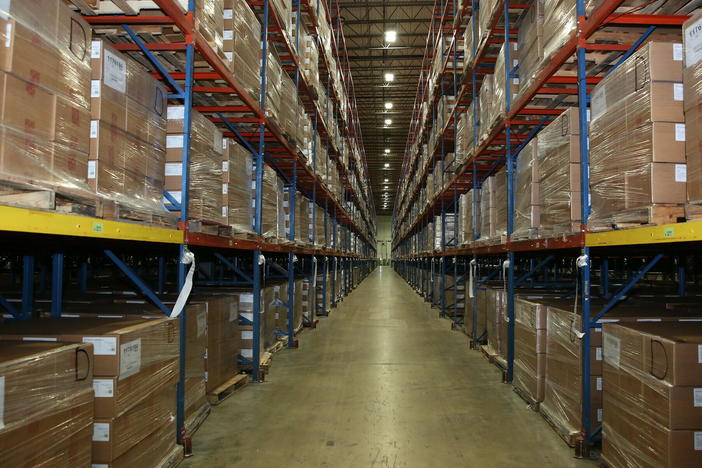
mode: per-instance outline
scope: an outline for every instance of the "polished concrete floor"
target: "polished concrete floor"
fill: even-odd
[[[300,336],[300,349],[278,352],[264,384],[251,384],[215,408],[193,439],[194,455],[184,463],[184,467],[407,467],[411,468],[486,467],[592,467],[591,463],[573,459],[572,453],[537,413],[532,412],[508,385],[500,383],[499,372],[477,352],[468,350],[466,336],[450,329],[450,322],[442,319],[388,266],[375,271],[313,330],[305,330]]]

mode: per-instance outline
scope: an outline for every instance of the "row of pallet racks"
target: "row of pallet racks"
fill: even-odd
[[[469,337],[469,344],[502,369],[503,378],[583,457],[599,455],[604,466],[696,466],[702,463],[702,418],[699,386],[702,382],[699,281],[700,261],[695,252],[702,240],[699,213],[702,185],[699,146],[700,59],[698,2],[660,1],[510,1],[456,2],[436,1],[403,166],[404,171],[421,175],[401,182],[393,218],[393,266],[412,287]]]
[[[0,100],[0,232],[6,244],[2,257],[0,307],[0,457],[11,466],[176,466],[192,448],[192,435],[216,405],[249,381],[262,381],[275,350],[298,347],[297,333],[318,323],[375,268],[375,224],[362,140],[338,7],[322,0],[153,0],[38,0],[0,4],[3,39]]]

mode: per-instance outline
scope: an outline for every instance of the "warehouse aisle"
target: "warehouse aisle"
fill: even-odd
[[[525,404],[507,385],[500,383],[498,371],[478,353],[468,349],[465,335],[451,330],[448,320],[441,320],[389,266],[375,271],[327,318],[322,318],[317,330],[305,330],[300,337],[300,350],[284,350],[276,356],[266,383],[250,385],[215,408],[193,439],[195,455],[184,463],[185,467],[404,467],[546,467],[595,466],[572,458],[571,451],[537,414],[525,408]]]

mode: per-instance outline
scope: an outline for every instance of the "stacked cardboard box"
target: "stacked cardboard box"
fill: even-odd
[[[444,245],[448,247],[457,245],[458,234],[457,227],[457,213],[446,213],[442,216],[436,216],[434,226],[435,226],[434,249],[441,250]]]
[[[491,236],[500,239],[507,235],[507,180],[506,169],[504,168],[497,172],[494,176],[492,203],[490,207],[491,215]]]
[[[290,33],[292,26],[293,21],[292,18],[292,0],[272,0],[270,4],[274,12],[277,17],[282,28],[284,33],[290,37]],[[324,19],[320,22],[326,22],[326,19]]]
[[[284,72],[277,56],[269,51],[267,60],[266,91],[266,101],[265,106],[266,116],[270,118],[280,126],[281,110],[283,106],[282,97],[284,92],[283,87],[283,78]]]
[[[686,199],[685,130],[683,107],[682,64],[682,44],[650,42],[637,51],[596,86],[592,93],[590,133],[590,186],[592,210],[591,222],[605,227],[622,222],[657,222],[659,217],[655,212],[669,211],[671,222],[676,220],[675,206],[682,206]]]
[[[528,401],[535,403],[543,401],[544,395],[546,372],[547,312],[545,305],[540,301],[541,297],[526,295],[518,295],[515,300],[515,349],[513,383]]]
[[[518,68],[519,63],[518,42],[509,42],[510,47],[507,49],[504,43],[501,47],[496,59],[493,78],[493,85],[494,93],[488,115],[487,127],[492,127],[501,118],[505,115],[508,103],[508,96],[510,107],[518,95],[520,84],[520,77],[506,77]],[[506,55],[509,50],[509,66],[506,62]],[[505,84],[509,82],[509,89]]]
[[[185,391],[184,414],[186,427],[190,427],[199,416],[204,407],[209,405],[206,398],[206,389],[207,373],[206,358],[208,351],[208,302],[191,302],[187,305],[186,320]]]
[[[222,207],[226,206],[223,191],[222,161],[224,149],[222,132],[202,114],[195,111],[191,115],[192,119],[190,137],[189,198],[188,215],[189,219],[203,220],[212,223],[227,224],[228,219]],[[168,110],[165,188],[176,201],[181,202],[182,162],[184,138],[184,106],[169,106]]]
[[[581,217],[579,116],[577,108],[570,108],[559,116],[539,133],[537,147],[537,160],[540,197],[539,235],[543,237],[578,231]]]
[[[224,17],[224,0],[201,0],[196,2],[195,21],[196,28],[200,34],[202,34],[213,49],[220,57],[226,58],[223,45]]]
[[[525,91],[531,84],[539,70],[543,62],[544,52],[544,3],[552,3],[541,0],[534,0],[526,13],[520,23],[517,36],[518,40],[518,48],[520,52],[519,77],[520,83],[519,94]]]
[[[262,53],[261,48],[261,26],[258,19],[245,0],[224,0],[224,15],[223,50],[229,62],[230,69],[239,82],[258,103],[260,94],[260,86],[261,82],[260,75]]]
[[[449,317],[457,318],[459,316],[463,316],[466,306],[465,304],[466,300],[466,287],[465,280],[460,277],[458,283],[456,283],[456,277],[452,274],[447,274],[445,284],[445,302],[446,312]]]
[[[265,320],[266,324],[266,348],[275,344],[279,337],[286,333],[288,329],[288,321],[289,311],[287,306],[288,302],[288,280],[281,280],[265,288],[268,290],[265,295],[267,300]]]
[[[249,233],[253,232],[253,216],[251,200],[251,180],[253,172],[253,163],[251,153],[232,139],[225,139],[223,152],[222,169],[223,182],[222,187],[224,204],[223,215],[227,217],[225,223],[233,228],[234,232]]]
[[[477,144],[483,142],[489,135],[492,128],[490,125],[493,122],[492,117],[492,108],[498,104],[493,101],[494,97],[494,79],[492,73],[484,76],[482,84],[480,87],[478,103],[479,107],[479,117],[480,121],[478,141]]]
[[[300,298],[303,316],[306,321],[312,323],[316,318],[315,307],[314,278],[311,279],[307,278],[302,280],[301,285],[301,289],[295,291],[300,291],[300,295],[295,296]]]
[[[0,456],[6,466],[89,466],[91,459],[91,438],[93,431],[93,401],[92,378],[93,346],[89,343],[71,344],[28,342],[0,342],[0,387],[2,391],[2,426],[0,430]]]
[[[507,326],[506,313],[506,292],[502,283],[493,282],[478,290],[478,326],[477,335],[487,342],[487,350],[489,354],[497,356],[503,363],[507,353],[507,347],[506,330]]]
[[[477,35],[479,43],[475,45],[478,47],[486,41],[492,24],[492,20],[495,16],[502,13],[497,11],[502,3],[497,0],[487,0],[480,3],[478,14],[478,28]]]
[[[701,42],[702,34],[702,15],[696,14],[683,25],[684,50],[685,60],[683,74],[684,98],[684,111],[686,135],[686,141],[685,145],[687,169],[687,198],[688,204],[686,210],[688,219],[699,219],[699,207],[702,203],[702,56],[700,52],[702,48]]]
[[[122,318],[117,319],[81,317],[80,320],[64,318],[5,324],[0,339],[25,341],[29,339],[41,341],[57,341],[79,343],[92,343],[94,348],[93,373],[95,377],[92,382],[95,393],[94,407],[95,417],[92,434],[92,464],[119,464],[120,457],[132,458],[139,452],[152,449],[139,444],[168,425],[172,435],[175,433],[175,384],[178,379],[177,367],[178,345],[178,321],[162,319]],[[78,362],[76,355],[71,355],[71,362]],[[175,438],[171,438],[171,444],[175,444]]]
[[[582,316],[574,311],[572,301],[546,300],[547,314],[546,376],[543,401],[540,406],[540,410],[556,427],[560,433],[567,437],[572,437],[581,430],[582,393],[582,363],[583,347],[579,337],[583,330]],[[591,422],[599,425],[602,421],[602,341],[601,333],[592,333],[589,350],[591,366]]]
[[[283,190],[282,183],[273,169],[268,166],[263,166],[263,173],[262,208],[262,220],[261,233],[264,238],[283,238],[285,234],[284,223],[284,214],[282,213],[283,203]],[[255,196],[254,189],[256,185],[252,185],[252,196]],[[281,223],[283,224],[281,230]]]
[[[604,413],[602,458],[609,466],[646,466],[693,467],[702,465],[702,412],[699,388],[702,384],[702,367],[700,356],[702,345],[702,328],[698,323],[672,323],[604,324],[604,386],[603,403]]]
[[[95,39],[92,43],[91,56],[92,77],[90,148],[87,177],[91,187],[99,194],[126,207],[146,212],[161,213],[165,211],[161,202],[164,185],[164,168],[166,156],[166,118],[167,90],[137,62],[119,52],[104,41]]]
[[[534,137],[522,150],[517,157],[515,180],[514,230],[512,238],[521,238],[525,237],[532,238],[536,237],[540,221],[541,202],[538,152],[538,137]]]
[[[297,232],[296,235],[296,240],[305,245],[310,243],[310,225],[309,221],[310,211],[310,201],[299,192],[296,200],[297,206],[295,216],[295,223]]]
[[[49,0],[39,0],[31,2],[5,2],[0,20],[0,38],[5,46],[0,51],[0,178],[5,181],[26,184],[34,187],[52,189],[71,195],[92,197],[86,179],[90,141],[90,27],[61,2]]]

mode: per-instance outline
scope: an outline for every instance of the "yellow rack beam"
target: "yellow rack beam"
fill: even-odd
[[[178,230],[95,218],[6,206],[0,206],[0,231],[22,232],[53,235],[59,235],[135,241],[180,244],[184,242],[183,232]]]
[[[611,231],[595,233],[590,233],[586,235],[585,244],[589,247],[598,247],[632,245],[659,244],[698,241],[702,241],[702,221],[694,222],[678,223],[647,227]]]

